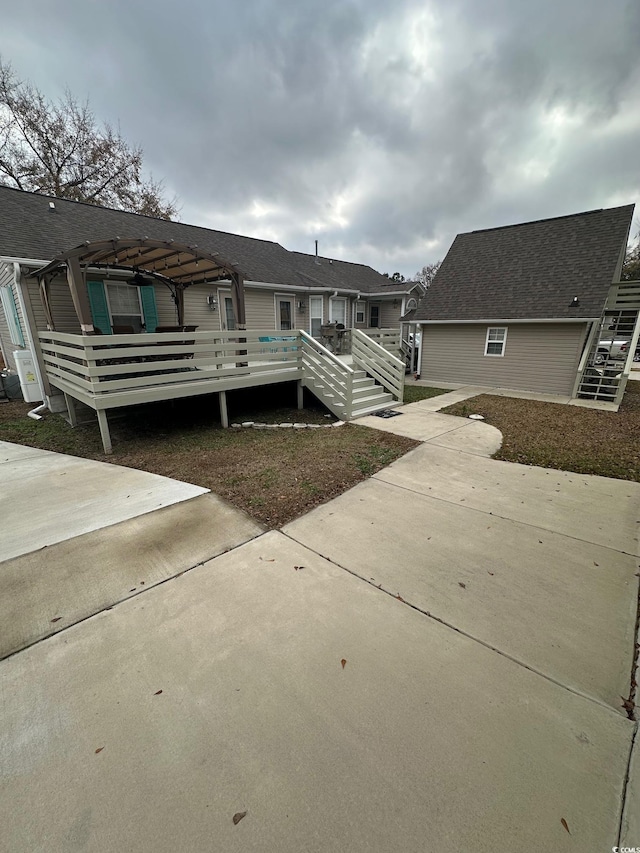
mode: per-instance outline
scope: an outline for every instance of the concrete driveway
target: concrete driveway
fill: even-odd
[[[102,573],[132,581],[148,566],[159,571],[155,587],[123,597],[116,583],[53,636],[37,641],[47,589],[44,583],[17,641],[23,648],[0,663],[2,737],[0,819],[7,848],[13,851],[65,850],[384,851],[602,851],[621,843],[640,844],[635,771],[630,776],[625,819],[622,810],[635,726],[620,706],[630,687],[638,595],[637,522],[640,517],[640,485],[499,463],[484,456],[497,437],[481,425],[441,415],[415,415],[427,441],[380,474],[278,531],[262,532],[222,502],[203,507],[201,496],[178,505],[199,518],[183,541],[199,540],[184,560],[171,544],[177,528],[156,514],[152,549],[138,552],[125,522],[85,536],[103,536],[103,553],[114,557]],[[90,548],[72,546],[81,538],[60,544],[56,567],[91,563]],[[20,612],[28,592],[13,586],[13,612]],[[73,612],[71,585],[61,606]],[[14,583],[21,573],[10,560],[8,566]],[[38,572],[35,554],[28,571]],[[207,547],[220,549],[205,560]]]

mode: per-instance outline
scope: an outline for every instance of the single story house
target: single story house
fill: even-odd
[[[298,405],[302,406],[302,388],[307,387],[345,421],[385,407],[394,399],[403,399],[404,363],[393,353],[400,348],[400,317],[422,293],[420,284],[392,281],[367,266],[287,250],[277,243],[26,192],[0,186],[0,349],[7,368],[28,371],[34,395],[53,411],[67,411],[73,424],[77,401],[96,410],[106,453],[112,449],[106,412],[120,406],[218,392],[223,426],[228,425],[226,390],[295,380],[298,385]],[[350,348],[350,360],[341,359]]]
[[[301,327],[317,339],[322,325],[334,322],[350,328],[399,328],[399,318],[423,292],[419,283],[393,281],[367,266],[288,250],[277,243],[16,190],[0,186],[0,347],[6,365],[15,370],[13,351],[27,347],[37,331],[52,328],[59,332],[79,333],[79,320],[69,290],[65,269],[67,252],[84,244],[141,239],[174,242],[225,259],[228,263],[204,281],[184,289],[182,324],[196,325],[199,330],[269,329],[283,331]],[[157,277],[148,288],[127,285],[131,273],[107,262],[90,267],[87,274],[89,303],[94,326],[103,334],[111,334],[114,327],[132,327],[136,331],[179,323],[178,306],[171,290]],[[63,260],[47,281],[49,322],[35,273],[58,256]],[[245,317],[239,319],[233,302],[231,268],[243,276]],[[19,265],[19,280],[16,285],[15,263]],[[146,273],[143,263],[135,271]]]
[[[619,405],[639,335],[640,282],[619,282],[634,209],[629,205],[460,234],[456,237],[430,287],[416,309],[402,318],[408,329],[419,331],[418,373],[422,379],[440,386],[481,385],[601,400]]]

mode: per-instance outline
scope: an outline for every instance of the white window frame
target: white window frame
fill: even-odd
[[[357,300],[354,304],[354,325],[366,325],[367,307],[366,301],[362,300]],[[362,319],[358,319],[358,314],[362,314]]]
[[[487,328],[484,355],[488,357],[504,357],[506,346],[508,327],[498,327],[492,326]],[[498,353],[492,353],[487,350],[490,343],[493,344],[501,344],[501,351]],[[502,333],[502,338],[494,338],[490,340],[491,333]]]
[[[312,307],[314,300],[319,300],[320,304],[320,327],[322,327],[324,320],[324,296],[315,294],[317,295],[309,295],[309,334],[313,336],[313,330],[312,323],[314,319],[317,320],[318,316],[314,314]]]
[[[296,327],[296,298],[290,294],[274,293],[274,299],[275,329],[281,331],[293,331]],[[283,330],[280,325],[281,319],[279,309],[279,301],[288,301],[291,305],[291,330]]]
[[[329,322],[332,323],[335,321],[334,314],[334,306],[339,302],[343,303],[344,307],[344,319],[336,322],[344,322],[345,328],[347,325],[348,316],[347,313],[347,299],[344,297],[331,297],[329,301]]]
[[[132,291],[132,287],[128,283],[121,281],[114,281],[104,280],[103,283],[111,327],[114,325],[114,315],[111,303],[110,288],[116,286],[123,286]],[[140,322],[143,330],[145,326],[145,320],[139,287],[135,287],[138,302]],[[116,314],[116,316],[124,316],[122,315]],[[136,316],[132,314],[131,316]]]

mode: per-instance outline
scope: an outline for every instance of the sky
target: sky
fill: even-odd
[[[97,117],[118,125],[125,140],[143,148],[146,166],[178,201],[180,221],[276,241],[291,250],[313,253],[316,238],[322,255],[370,265],[379,271],[413,276],[422,266],[444,257],[456,233],[640,201],[640,2],[634,0],[337,0],[94,0],[25,0],[3,5],[0,54],[20,76],[54,99],[67,88],[82,101],[87,97]],[[640,230],[640,206],[632,230]]]

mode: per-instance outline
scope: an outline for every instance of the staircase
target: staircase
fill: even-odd
[[[300,332],[302,346],[303,386],[309,388],[334,415],[342,420],[349,421],[388,408],[396,400],[402,401],[404,377],[404,364],[380,345],[362,333],[354,330],[353,334],[357,339],[353,357],[353,365],[348,364],[304,332]]]
[[[385,390],[362,370],[354,370],[352,377],[351,408],[350,414],[348,410],[348,404],[337,395],[329,384],[314,378],[304,383],[324,404],[334,415],[342,420],[350,420],[370,414],[387,408],[393,404],[394,400],[393,395]]]
[[[640,332],[640,282],[621,282],[612,287],[602,316],[592,329],[579,366],[574,393],[574,397],[619,405],[622,399],[637,346]]]

